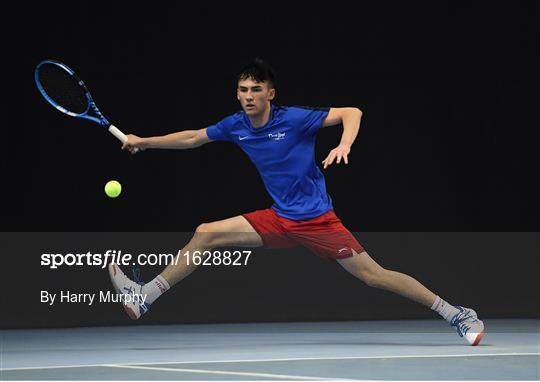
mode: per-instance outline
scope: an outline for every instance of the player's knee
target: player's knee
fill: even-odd
[[[376,271],[366,271],[361,273],[360,277],[363,282],[367,285],[371,287],[378,288],[384,288],[386,284],[385,280],[386,280],[385,274],[386,270],[380,270]]]
[[[216,231],[214,228],[213,223],[203,223],[198,226],[195,231],[195,237],[197,241],[206,246],[212,246],[212,244],[214,240],[216,235]]]
[[[196,228],[195,233],[202,234],[202,233],[206,233],[210,232],[211,228],[211,224],[209,223],[202,223]]]

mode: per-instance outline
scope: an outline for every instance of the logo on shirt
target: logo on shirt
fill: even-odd
[[[237,138],[241,141],[249,137],[247,136],[240,136]]]
[[[269,135],[268,133],[268,138],[272,140],[281,140],[285,138],[285,133],[283,133],[279,132],[275,134],[270,133]]]

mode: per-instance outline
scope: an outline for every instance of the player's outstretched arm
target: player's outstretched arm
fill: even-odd
[[[189,149],[198,147],[211,141],[206,134],[206,128],[198,130],[186,130],[161,136],[149,137],[141,137],[131,134],[127,135],[128,140],[123,144],[122,149],[129,150],[132,154],[148,149]]]
[[[325,169],[335,161],[338,165],[343,158],[344,164],[348,164],[348,154],[350,153],[351,147],[358,134],[362,113],[358,108],[345,107],[343,108],[331,108],[327,116],[323,121],[323,126],[331,126],[339,124],[343,124],[343,132],[340,143],[337,147],[330,151],[327,157],[322,162],[323,166]]]

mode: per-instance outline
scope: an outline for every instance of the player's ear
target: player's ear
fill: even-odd
[[[275,97],[275,88],[271,88],[269,91],[269,100],[273,100]]]

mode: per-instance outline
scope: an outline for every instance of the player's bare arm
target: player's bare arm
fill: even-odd
[[[323,121],[323,126],[331,126],[339,124],[343,124],[343,132],[340,143],[337,147],[330,151],[327,157],[322,162],[323,166],[325,169],[335,161],[338,165],[343,158],[344,164],[348,164],[348,153],[349,155],[353,143],[357,136],[360,127],[360,123],[362,115],[362,111],[357,108],[349,107],[345,107],[343,108],[331,108],[327,117]]]
[[[127,135],[128,139],[121,148],[131,152],[132,154],[149,148],[162,149],[189,149],[198,147],[211,141],[206,134],[206,128],[196,130],[186,130],[161,136],[143,138],[132,134]]]

